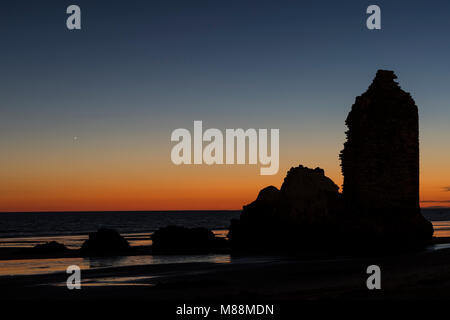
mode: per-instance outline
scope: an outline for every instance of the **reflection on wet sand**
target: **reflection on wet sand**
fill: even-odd
[[[154,286],[153,283],[146,282],[157,277],[150,276],[141,276],[129,277],[123,276],[125,277],[113,277],[95,278],[91,278],[81,281],[82,287],[90,287],[109,286],[113,285],[114,286]],[[56,284],[58,286],[64,286],[67,284],[65,282]]]
[[[213,254],[209,255],[187,256],[153,256],[149,255],[133,256],[82,258],[68,258],[46,259],[37,259],[5,260],[1,261],[0,276],[28,275],[39,274],[45,274],[59,272],[65,272],[68,265],[78,265],[82,270],[139,265],[147,265],[181,263],[201,262],[216,263],[230,263],[230,256],[227,254]]]
[[[432,224],[433,224],[434,232],[434,236],[437,237],[450,237],[450,221],[433,221]]]

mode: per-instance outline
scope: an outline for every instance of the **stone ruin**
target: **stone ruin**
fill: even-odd
[[[344,197],[349,206],[359,210],[402,209],[419,210],[419,134],[418,109],[409,93],[403,91],[395,81],[396,77],[393,71],[379,70],[373,82],[365,93],[357,98],[346,120],[346,124],[349,130],[346,132],[347,138],[340,156],[341,160],[342,173],[344,177],[343,190]]]
[[[300,166],[289,171],[280,190],[272,186],[262,189],[254,203],[244,206],[240,219],[232,221],[229,236],[232,247],[236,252],[269,252],[342,251],[344,248],[356,252],[369,248],[410,248],[424,245],[432,239],[433,227],[421,214],[419,203],[419,138],[418,109],[409,93],[403,91],[395,80],[397,78],[393,71],[379,70],[368,90],[356,99],[346,121],[348,128],[346,141],[340,155],[342,171],[344,177],[343,192],[339,193],[337,185],[326,176],[321,168],[311,169]]]

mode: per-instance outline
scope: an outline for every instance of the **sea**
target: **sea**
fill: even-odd
[[[187,227],[204,227],[210,229],[228,229],[231,219],[239,217],[241,211],[129,211],[121,211],[119,212],[42,212],[24,213],[20,212],[8,213],[0,213],[0,238],[24,237],[51,236],[82,235],[103,228],[110,228],[115,229],[122,234],[136,233],[136,234],[153,232],[162,227],[170,225],[179,225]]]
[[[179,225],[187,227],[204,227],[210,229],[219,237],[226,237],[231,219],[239,218],[240,211],[152,211],[122,212],[66,212],[0,213],[0,248],[12,250],[33,246],[51,241],[57,241],[73,249],[80,248],[82,244],[88,237],[88,233],[103,228],[112,228],[120,232],[133,246],[140,245],[151,245],[150,235],[159,228],[171,225]],[[229,254],[211,254],[209,255],[158,256],[145,255],[139,256],[104,258],[72,258],[50,259],[20,259],[10,260],[0,259],[0,276],[39,274],[65,271],[67,266],[73,264],[79,265],[81,269],[91,269],[137,265],[197,262],[224,263],[240,262],[231,258]],[[421,210],[424,217],[433,223],[436,237],[450,237],[450,208],[429,208]],[[434,245],[433,249],[439,249],[448,245]]]

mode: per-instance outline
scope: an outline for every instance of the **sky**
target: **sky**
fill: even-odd
[[[449,1],[378,1],[374,3],[363,1],[111,1],[18,1],[0,6],[0,151],[0,211],[161,210],[238,209],[255,199],[259,190],[268,185],[280,187],[287,170],[300,164],[323,168],[328,176],[341,187],[342,181],[338,156],[345,140],[345,119],[356,97],[366,90],[378,69],[394,70],[403,89],[411,94],[419,108],[420,124],[421,206],[450,206],[450,64],[449,19],[450,5]],[[204,128],[278,128],[280,132],[280,169],[276,175],[264,176],[259,174],[260,165],[174,165],[170,159],[172,131],[179,127],[193,130],[193,120],[202,120]],[[66,7],[75,3],[81,7],[81,30],[67,30]],[[381,30],[368,30],[366,8],[375,3],[381,8]]]

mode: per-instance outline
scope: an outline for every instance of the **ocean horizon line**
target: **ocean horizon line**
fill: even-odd
[[[213,213],[226,212],[239,212],[243,209],[203,209],[199,210],[191,209],[187,209],[185,210],[49,210],[27,211],[0,211],[0,214],[10,214],[15,213],[19,214],[40,213],[81,213],[79,214],[88,213],[162,213],[166,212],[173,213],[192,213],[197,212],[202,213],[209,212]]]
[[[165,212],[172,213],[193,213],[197,212],[202,213],[209,212],[213,213],[226,212],[239,212],[243,209],[198,209],[200,210],[192,209],[180,209],[178,210],[48,210],[26,211],[0,211],[0,214],[10,214],[15,213],[19,214],[42,213],[81,213],[79,214],[86,213],[145,213],[161,213]],[[428,210],[433,209],[450,209],[450,206],[430,206],[428,207],[421,207],[420,209]]]

